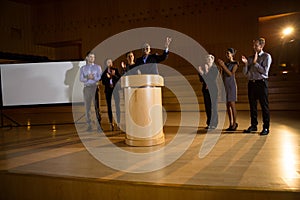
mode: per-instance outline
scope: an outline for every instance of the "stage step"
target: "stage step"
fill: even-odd
[[[204,110],[204,103],[202,94],[201,89],[202,89],[202,85],[199,80],[199,76],[196,74],[187,74],[183,76],[189,82],[190,86],[193,90],[191,91],[187,89],[189,88],[185,85],[178,84],[178,77],[174,76],[166,77],[165,80],[165,86],[162,90],[163,104],[164,108],[168,111],[193,111],[195,107],[194,103],[199,105],[200,110]],[[290,74],[288,75],[284,75],[270,76],[269,81],[269,101],[271,110],[300,110],[300,105],[298,102],[300,98],[299,86],[300,84],[300,74]],[[236,104],[238,110],[249,110],[247,88],[248,81],[241,73],[237,73],[236,77],[238,89],[238,100]],[[107,112],[105,96],[103,89],[105,89],[101,86],[101,98],[100,103],[102,112]],[[123,104],[123,96],[121,93],[120,97],[121,101],[121,108]],[[179,100],[180,100],[186,105],[179,105]],[[173,93],[176,91],[176,94]]]

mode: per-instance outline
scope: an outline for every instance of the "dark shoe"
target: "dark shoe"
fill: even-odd
[[[230,127],[225,130],[227,131],[236,131],[237,127],[238,127],[238,123],[237,124],[236,122],[234,126],[230,126]]]
[[[260,133],[260,135],[268,135],[269,133],[269,129],[264,128]]]
[[[236,131],[236,130],[238,127],[238,123],[235,123],[234,127],[233,125],[232,127],[232,131]]]
[[[215,127],[217,126],[208,126],[208,129],[212,130],[217,128]]]
[[[110,123],[111,129],[111,131],[114,131],[114,124],[112,123]]]
[[[232,131],[232,126],[231,125],[226,129],[224,130],[226,131]]]
[[[89,125],[86,131],[91,132],[92,130],[92,126]]]
[[[102,127],[100,126],[97,127],[97,132],[99,132],[99,133],[103,131]]]
[[[250,127],[242,132],[247,133],[256,132],[257,131],[257,127],[254,126],[250,126]]]

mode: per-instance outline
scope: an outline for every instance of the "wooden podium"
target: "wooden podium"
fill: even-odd
[[[162,95],[161,87],[164,86],[164,79],[159,75],[148,74],[150,75],[135,75],[123,76],[121,79],[121,85],[124,89],[125,103],[125,111],[126,133],[126,137],[125,141],[127,145],[134,146],[152,146],[161,144],[165,142],[163,130],[162,100]]]

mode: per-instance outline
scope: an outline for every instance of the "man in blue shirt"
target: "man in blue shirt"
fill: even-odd
[[[86,65],[82,66],[80,70],[80,81],[84,83],[84,87],[83,92],[84,97],[85,111],[86,121],[88,125],[87,131],[91,131],[92,130],[90,113],[92,100],[93,101],[95,108],[97,118],[98,122],[98,129],[100,128],[100,124],[101,118],[99,110],[99,104],[97,96],[98,96],[97,87],[98,89],[98,83],[101,78],[102,72],[102,70],[100,66],[94,63],[95,59],[95,55],[93,52],[89,52],[86,57]]]
[[[243,68],[243,74],[249,79],[248,86],[248,96],[250,108],[251,122],[251,126],[243,132],[248,133],[257,131],[257,101],[258,99],[262,110],[263,124],[263,129],[260,133],[260,135],[265,135],[269,134],[270,118],[268,96],[268,75],[272,60],[271,55],[263,51],[265,43],[265,38],[260,38],[253,41],[253,45],[254,55],[247,58],[244,56],[242,56],[242,62],[245,64]]]

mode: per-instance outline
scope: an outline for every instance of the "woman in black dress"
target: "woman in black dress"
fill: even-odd
[[[117,83],[121,76],[117,68],[114,67],[111,59],[107,59],[106,61],[106,65],[107,67],[104,72],[103,72],[101,77],[102,83],[105,87],[105,91],[106,100],[108,111],[108,115],[111,128],[112,132],[114,129],[113,116],[112,112],[112,108],[111,101],[113,96],[114,98],[116,110],[117,120],[118,125],[120,122],[120,103],[119,92],[120,88],[118,88],[118,84]]]
[[[202,82],[202,91],[204,99],[205,108],[207,119],[206,123],[207,125],[206,129],[214,129],[217,127],[218,123],[218,89],[216,81],[219,72],[217,67],[214,63],[214,56],[209,54],[206,58],[206,64],[203,65],[205,66],[199,66],[199,70],[200,82]]]

